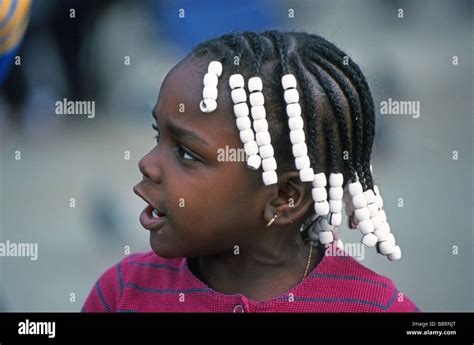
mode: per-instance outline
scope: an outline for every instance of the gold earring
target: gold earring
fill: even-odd
[[[277,214],[275,214],[272,218],[266,225],[266,227],[270,227],[273,223],[277,217]]]

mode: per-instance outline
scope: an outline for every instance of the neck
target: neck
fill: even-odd
[[[267,236],[273,238],[261,239],[257,245],[251,245],[239,246],[239,253],[234,255],[234,250],[224,253],[208,256],[199,257],[196,275],[214,290],[226,294],[235,294],[239,293],[258,301],[269,299],[284,293],[300,283],[304,278],[304,273],[308,266],[308,275],[322,258],[323,250],[313,247],[310,261],[308,265],[310,245],[304,243],[298,230],[290,236],[280,236],[276,238],[270,232]],[[280,234],[285,234],[284,230]]]

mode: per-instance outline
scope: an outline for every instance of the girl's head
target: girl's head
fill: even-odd
[[[150,204],[166,214],[165,224],[159,231],[151,231],[151,246],[158,255],[168,257],[208,255],[227,252],[231,255],[238,245],[240,250],[256,250],[264,243],[271,243],[275,249],[293,245],[301,239],[300,226],[314,214],[311,183],[301,182],[293,158],[281,77],[291,72],[297,79],[309,157],[314,172],[339,173],[344,174],[344,183],[359,180],[365,190],[373,188],[370,164],[375,122],[372,99],[368,85],[358,66],[343,52],[321,37],[301,32],[286,32],[268,31],[259,34],[251,32],[225,35],[200,44],[168,73],[161,87],[157,103],[153,112],[158,130],[157,144],[138,164],[144,178],[133,190]],[[262,79],[267,120],[277,166],[278,183],[268,186],[262,182],[262,169],[250,170],[238,157],[243,147],[236,125],[228,79],[234,73],[241,73],[246,80],[257,75]],[[224,68],[218,84],[217,109],[211,113],[203,113],[198,106],[202,98],[203,81],[209,62],[215,60],[220,61]],[[274,214],[278,215],[270,229],[265,226]]]

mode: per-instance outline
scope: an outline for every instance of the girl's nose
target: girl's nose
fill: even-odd
[[[156,183],[161,183],[161,170],[156,153],[152,150],[144,156],[138,163],[139,169],[142,174],[151,180]]]

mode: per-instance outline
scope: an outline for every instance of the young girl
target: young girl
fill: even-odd
[[[344,197],[350,227],[361,230],[363,244],[394,260],[401,258],[401,251],[388,225],[380,192],[372,181],[370,159],[374,136],[375,120],[372,97],[367,83],[359,68],[346,54],[319,36],[298,32],[267,31],[262,33],[229,34],[200,44],[168,73],[162,85],[154,112],[157,145],[138,163],[143,177],[133,191],[148,204],[140,216],[140,223],[149,231],[152,251],[128,256],[100,276],[81,310],[88,312],[413,312],[419,309],[393,285],[391,280],[364,267],[342,250],[343,244],[338,234]]]

